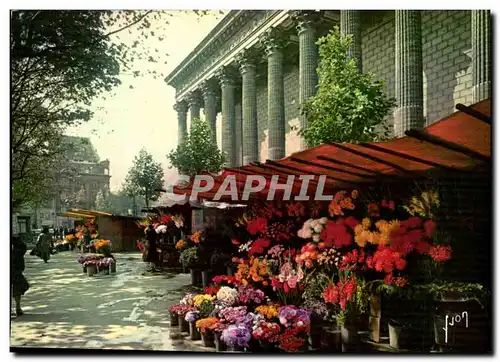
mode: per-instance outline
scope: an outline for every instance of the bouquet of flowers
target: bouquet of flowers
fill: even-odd
[[[310,312],[304,309],[301,309],[293,305],[288,305],[280,308],[278,313],[278,317],[281,324],[286,327],[289,328],[289,327],[296,328],[306,331],[308,331],[310,326]]]
[[[188,312],[187,312],[185,316],[185,320],[188,322],[194,322],[199,319],[200,316],[198,311],[196,310],[192,310]]]
[[[169,312],[178,314],[179,315],[184,315],[189,312],[195,309],[191,306],[186,304],[175,304],[168,308]]]
[[[316,243],[320,242],[320,235],[328,221],[329,220],[325,217],[318,219],[310,219],[306,221],[303,225],[302,229],[299,230],[297,235],[301,238],[306,239],[311,239]]]
[[[115,261],[113,258],[109,257],[104,257],[98,261],[97,265],[99,269],[106,269],[110,267],[111,265],[115,263]]]
[[[194,297],[198,295],[197,293],[188,293],[181,299],[180,304],[188,305],[193,306],[194,306]]]
[[[263,291],[259,289],[256,289],[250,286],[246,285],[241,285],[238,287],[238,291],[240,302],[244,304],[252,303],[259,304],[264,300],[265,295]]]
[[[112,245],[110,240],[106,240],[100,239],[102,240],[96,240],[94,243],[94,245],[95,249],[106,256],[112,255],[111,254],[111,249]]]
[[[204,294],[212,295],[216,295],[221,288],[220,286],[208,285],[210,286],[205,287],[204,290]]]
[[[269,304],[267,305],[261,305],[256,308],[256,312],[257,312],[262,315],[266,318],[270,320],[275,318],[279,316],[278,315],[279,305],[275,304]]]
[[[176,248],[176,249],[180,250],[184,249],[187,245],[187,243],[183,240],[182,239],[178,241],[175,246]]]
[[[168,228],[167,225],[162,225],[164,224],[157,226],[155,230],[157,234],[163,234],[167,233]]]
[[[212,278],[212,282],[218,285],[219,285],[223,286],[224,284],[233,285],[237,284],[237,278],[233,276],[219,275]]]
[[[233,305],[238,302],[239,298],[238,292],[236,289],[225,286],[224,286],[220,288],[220,289],[217,293],[217,299],[225,302],[229,304],[229,305]]]
[[[195,295],[193,298],[193,305],[196,307],[198,307],[205,301],[211,302],[215,300],[216,298],[217,297],[207,294],[198,294],[200,295]]]
[[[264,320],[260,320],[254,327],[252,334],[253,338],[260,341],[269,343],[273,343],[278,342],[281,332],[281,328],[279,324],[273,322],[269,322]]]
[[[227,345],[231,347],[248,347],[248,344],[252,337],[250,328],[242,323],[238,325],[231,325],[224,329],[221,336],[222,341]]]
[[[221,320],[225,324],[231,324],[239,322],[241,322],[242,319],[246,317],[247,313],[247,307],[245,306],[242,306],[238,307],[228,307],[221,309],[218,313]]]
[[[196,328],[198,328],[202,333],[206,333],[208,331],[214,331],[218,329],[219,325],[219,319],[215,317],[210,317],[206,318],[200,319],[196,321]]]
[[[190,247],[192,248],[185,249],[180,255],[180,259],[181,263],[187,267],[192,267],[196,266],[199,262],[198,253],[198,248],[196,247]]]

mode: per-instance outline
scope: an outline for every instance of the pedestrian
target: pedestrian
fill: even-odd
[[[157,250],[157,234],[153,226],[153,225],[150,224],[147,229],[146,232],[146,238],[148,242],[146,261],[150,263],[151,270],[154,270],[159,259],[159,256]]]
[[[40,256],[44,261],[46,264],[50,258],[52,242],[52,237],[47,226],[43,226],[42,233],[39,235],[37,243],[37,247],[40,253]]]
[[[23,312],[21,308],[21,298],[29,288],[29,284],[23,274],[25,267],[24,256],[27,250],[26,246],[19,236],[13,236],[11,246],[11,278],[12,296],[14,297],[16,309],[16,315],[19,316],[23,315]]]

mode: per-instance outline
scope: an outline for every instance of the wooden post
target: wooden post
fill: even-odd
[[[381,294],[379,293],[372,292],[370,299],[370,312],[369,319],[370,339],[375,342],[380,342],[380,332],[381,310]]]

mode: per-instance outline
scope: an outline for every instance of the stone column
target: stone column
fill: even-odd
[[[200,118],[200,110],[202,106],[202,99],[199,91],[192,91],[194,92],[190,93],[188,98],[190,114],[190,121],[192,122],[194,118]]]
[[[216,82],[213,79],[205,81],[202,85],[202,90],[204,102],[204,107],[205,121],[209,124],[213,134],[213,138],[216,143],[217,139],[216,124],[217,111],[216,86],[217,86]]]
[[[246,50],[238,55],[239,68],[242,76],[242,108],[243,148],[243,165],[247,165],[253,162],[259,162],[258,145],[258,134],[257,111],[256,77],[256,56],[250,51]]]
[[[423,77],[422,54],[421,25],[421,12],[413,10],[395,10],[395,36],[396,44],[395,48],[396,52],[395,61],[395,90],[397,107],[394,113],[394,128],[396,137],[401,137],[405,135],[405,131],[414,128],[421,128],[424,126],[423,105]]]
[[[316,94],[317,88],[318,78],[316,69],[318,65],[318,49],[316,43],[316,32],[314,26],[314,22],[319,16],[319,12],[309,11],[298,11],[294,13],[294,18],[297,24],[297,28],[299,40],[299,104],[302,107],[306,100]],[[304,129],[308,126],[308,121],[305,115],[302,115],[302,109],[299,117],[300,125],[300,129]],[[300,145],[301,150],[308,148],[305,139],[301,136]]]
[[[269,159],[273,160],[277,160],[285,157],[285,118],[284,95],[284,82],[282,40],[277,30],[273,28],[266,32],[262,40],[266,52],[268,64],[268,133],[269,131],[268,139]]]
[[[224,67],[218,72],[218,76],[221,86],[222,130],[222,150],[226,155],[226,167],[237,167],[236,141],[236,130],[235,123],[236,119],[235,104],[235,72],[233,68],[229,67]]]
[[[178,121],[178,144],[180,144],[184,139],[187,133],[187,117],[188,105],[186,101],[179,101],[174,105],[174,109],[177,111]]]
[[[359,70],[362,71],[362,51],[361,42],[362,38],[361,33],[361,10],[340,10],[340,28],[342,36],[351,36],[353,41],[351,45],[348,50],[348,54],[349,58],[356,58]]]
[[[471,26],[472,36],[471,40],[472,50],[472,65],[473,87],[472,91],[473,95],[473,104],[488,98],[491,96],[492,64],[492,39],[491,12],[488,10],[471,10]]]

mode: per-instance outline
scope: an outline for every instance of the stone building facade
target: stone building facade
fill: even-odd
[[[384,81],[387,93],[396,99],[397,105],[388,120],[393,126],[395,137],[401,137],[409,128],[419,128],[438,120],[452,112],[457,103],[472,104],[490,96],[492,63],[491,13],[485,10],[416,11],[412,10],[377,11],[342,10],[320,11],[243,10],[230,12],[221,21],[166,79],[167,84],[176,88],[176,109],[178,113],[179,142],[181,142],[191,118],[200,116],[211,124],[215,133],[219,133],[218,143],[228,156],[228,168],[255,162],[279,159],[307,147],[297,132],[308,123],[300,111],[301,103],[316,92],[317,79],[316,70],[318,58],[316,41],[336,25],[340,27],[342,34],[352,35],[354,40],[349,54],[359,59],[359,68],[364,72],[371,72]]]

